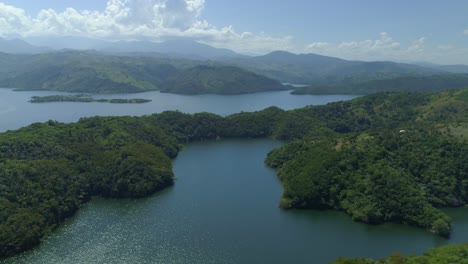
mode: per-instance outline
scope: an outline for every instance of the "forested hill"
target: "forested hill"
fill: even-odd
[[[85,118],[76,123],[64,124],[52,121],[33,124],[18,130],[0,133],[0,256],[12,255],[33,247],[67,217],[71,215],[93,195],[108,197],[140,197],[148,195],[173,183],[171,160],[185,143],[218,138],[271,137],[286,140],[287,144],[269,154],[266,163],[277,169],[285,191],[280,205],[287,208],[328,208],[345,211],[357,221],[380,223],[389,221],[418,226],[447,237],[451,229],[449,217],[437,208],[444,206],[461,206],[468,203],[467,147],[468,127],[468,89],[448,93],[428,94],[393,93],[372,95],[349,101],[286,111],[273,107],[255,113],[241,113],[223,117],[208,113],[188,114],[169,112],[141,117],[101,117]]]
[[[233,66],[223,66],[218,63],[180,59],[106,55],[95,52],[73,51],[63,51],[31,55],[17,55],[0,53],[0,87],[16,88],[22,90],[46,90],[87,93],[131,93],[161,90],[177,93],[210,93],[235,94],[286,89],[279,82]]]
[[[161,92],[185,94],[204,94],[208,93],[215,94],[238,94],[260,92],[266,91],[283,90],[288,88],[279,82],[240,68],[231,66],[205,66],[201,65],[180,72],[162,84]]]
[[[366,94],[385,91],[423,91],[430,92],[467,86],[468,78],[466,74],[451,74],[440,69],[426,68],[415,65],[390,62],[368,62],[350,61],[313,54],[295,54],[277,51],[263,56],[251,57],[246,56],[225,58],[215,61],[190,59],[161,54],[143,53],[113,55],[94,51],[82,51],[65,50],[38,54],[12,54],[0,53],[0,87],[16,88],[22,90],[48,90],[85,93],[130,93],[161,90],[165,92],[191,94],[211,93],[230,94],[250,93],[262,91],[272,91],[284,89],[278,82],[307,84],[313,86],[297,89],[296,94],[317,93]]]
[[[0,87],[16,88],[22,90],[47,90],[71,92],[96,93],[130,93],[157,90],[159,86],[167,77],[177,73],[177,68],[165,61],[149,58],[140,58],[109,56],[91,52],[71,51],[65,51],[32,55],[22,55],[0,54],[2,62],[6,66],[0,73]]]
[[[446,72],[445,70],[425,67],[411,64],[399,63],[388,61],[373,61],[369,62],[361,61],[352,61],[315,54],[296,54],[284,51],[275,51],[262,56],[233,58],[227,59],[224,62],[250,70],[262,75],[284,82],[291,83],[312,85],[335,86],[359,83],[373,80],[388,79],[405,76],[424,76]]]
[[[358,94],[362,95],[383,92],[437,92],[456,89],[464,88],[468,87],[468,74],[458,74],[444,73],[446,74],[441,74],[426,76],[406,76],[387,79],[367,81],[356,83],[351,83],[339,85],[315,85],[298,88],[292,94]]]
[[[420,256],[403,256],[402,254],[396,253],[392,254],[390,257],[382,259],[375,261],[371,259],[364,258],[352,259],[340,258],[331,264],[462,264],[467,263],[468,257],[468,243],[458,245],[449,245],[431,249],[427,251],[427,252]]]

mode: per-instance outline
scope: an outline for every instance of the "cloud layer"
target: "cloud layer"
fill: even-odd
[[[205,0],[109,0],[104,11],[78,11],[72,8],[68,8],[62,12],[57,12],[51,9],[42,10],[35,16],[28,16],[24,10],[4,4],[0,2],[0,36],[18,36],[25,37],[49,35],[66,35],[113,39],[117,40],[142,39],[157,41],[170,37],[190,37],[200,41],[221,47],[230,48],[242,52],[266,52],[276,49],[288,49],[292,48],[291,37],[274,37],[264,34],[254,34],[250,32],[236,32],[230,25],[219,29],[204,20],[199,19],[205,4]]]

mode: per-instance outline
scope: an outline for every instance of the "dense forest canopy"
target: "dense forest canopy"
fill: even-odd
[[[450,218],[438,208],[444,206],[461,206],[468,203],[467,147],[468,127],[468,89],[432,94],[382,93],[346,101],[288,111],[273,107],[253,113],[240,113],[225,117],[208,113],[186,114],[174,111],[140,117],[101,117],[83,118],[78,123],[65,124],[56,122],[36,123],[18,130],[0,133],[0,256],[12,255],[30,248],[39,243],[41,239],[94,195],[106,197],[143,197],[174,183],[171,160],[175,157],[183,145],[191,142],[221,138],[249,138],[270,137],[288,141],[284,146],[271,152],[266,159],[267,164],[277,169],[284,191],[280,204],[285,208],[330,208],[345,211],[356,220],[370,223],[395,222],[421,227],[443,236],[449,236],[451,229]]]
[[[436,248],[431,249],[426,252],[420,256],[403,256],[402,254],[396,253],[393,254],[387,258],[381,259],[377,261],[371,259],[363,258],[353,259],[339,258],[331,264],[464,264],[468,263],[468,244],[464,243],[466,244],[444,246]]]

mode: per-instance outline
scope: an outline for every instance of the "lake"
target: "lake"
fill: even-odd
[[[468,208],[446,210],[453,219],[453,234],[449,241],[421,229],[395,224],[387,224],[374,226],[354,222],[344,213],[332,211],[294,210],[283,210],[277,207],[282,189],[274,171],[264,165],[263,161],[269,151],[280,146],[281,142],[266,139],[254,140],[245,139],[202,142],[188,145],[174,161],[174,171],[177,178],[174,186],[147,198],[118,200],[95,198],[61,226],[37,248],[1,262],[2,264],[25,263],[326,263],[340,256],[353,257],[383,257],[395,252],[418,254],[429,248],[445,244],[468,241]],[[20,116],[26,120],[44,121],[50,119],[71,122],[84,115],[141,115],[171,109],[177,109],[186,112],[209,111],[224,115],[240,111],[252,111],[275,105],[288,109],[310,104],[322,104],[330,101],[351,99],[343,96],[294,96],[284,92],[265,93],[241,96],[186,96],[152,93],[145,94],[101,96],[105,98],[148,98],[154,101],[143,105],[124,105],[72,103],[31,104],[22,102],[33,95],[58,94],[54,92],[15,92],[0,89],[1,96],[0,121],[2,130],[11,129],[25,121],[9,120]]]
[[[450,240],[443,239],[421,229],[395,224],[387,224],[375,226],[354,222],[345,213],[330,211],[298,210],[283,210],[277,207],[282,189],[274,171],[263,164],[266,153],[282,144],[272,140],[262,139],[258,140],[227,140],[190,144],[174,162],[174,169],[177,179],[174,186],[148,198],[119,200],[96,198],[60,227],[38,248],[1,263],[5,264],[20,263],[327,263],[340,256],[355,257],[383,257],[395,252],[418,254],[430,248],[448,243],[468,241],[468,209],[448,210],[454,219],[454,233]]]
[[[32,104],[28,102],[32,96],[41,96],[67,94],[58,92],[26,91],[17,92],[10,89],[0,88],[0,132],[19,128],[35,122],[44,122],[51,119],[63,122],[76,122],[79,118],[98,115],[105,116],[120,116],[125,115],[138,116],[162,112],[168,110],[177,110],[188,113],[203,112],[210,112],[224,116],[242,111],[247,112],[261,110],[270,106],[276,106],[286,110],[311,105],[324,104],[335,101],[352,99],[357,96],[347,95],[291,95],[289,91],[272,92],[238,95],[181,95],[152,92],[133,94],[95,95],[95,99],[104,98],[108,99],[121,98],[125,99],[132,98],[150,99],[152,102],[141,104],[82,103],[65,102],[43,103]]]

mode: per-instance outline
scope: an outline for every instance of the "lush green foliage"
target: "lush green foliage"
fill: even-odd
[[[353,259],[339,258],[331,264],[468,264],[468,244],[464,244],[454,245],[449,245],[431,249],[425,253],[420,256],[410,256],[406,257],[401,254],[396,253],[387,258],[376,261],[369,259],[361,258],[357,259]]]
[[[427,76],[406,76],[394,78],[367,81],[355,83],[348,83],[345,85],[336,85],[332,86],[328,85],[317,85],[298,88],[291,93],[296,94],[362,94],[360,95],[382,92],[435,92],[468,87],[468,74],[447,74],[442,74]]]
[[[33,96],[29,102],[33,103],[37,103],[60,102],[95,102],[104,103],[129,104],[137,104],[150,102],[152,100],[135,98],[136,99],[94,99],[89,95],[81,94],[76,95],[61,95],[41,96],[43,97],[37,96]]]
[[[237,67],[229,66],[197,66],[183,71],[171,78],[162,85],[161,91],[164,92],[186,94],[203,94],[207,93],[218,94],[238,94],[277,90],[284,90],[288,88],[277,81],[276,81],[254,73],[242,69]]]
[[[223,117],[208,113],[188,114],[173,111],[141,117],[100,117],[86,118],[72,124],[63,124],[52,121],[33,124],[19,130],[0,133],[0,256],[10,255],[31,247],[65,218],[71,215],[94,194],[109,197],[142,197],[173,183],[170,159],[175,157],[183,144],[195,141],[232,137],[271,137],[288,140],[287,144],[269,154],[266,161],[270,166],[275,167],[284,186],[284,193],[281,203],[282,207],[313,208],[333,208],[346,211],[356,220],[372,223],[391,221],[415,225],[445,236],[450,234],[450,219],[436,207],[465,205],[468,200],[468,179],[466,134],[468,107],[465,90],[434,94],[378,94],[347,101],[289,111],[284,111],[275,107],[252,113],[241,113]]]
[[[302,140],[291,142],[280,148],[271,152],[267,158],[267,164],[277,168],[279,176],[285,188],[281,204],[285,208],[331,208],[343,210],[351,215],[355,220],[371,223],[379,223],[390,221],[408,224],[422,227],[440,235],[446,236],[450,234],[450,218],[435,207],[450,206],[460,206],[468,203],[468,166],[465,161],[468,160],[468,149],[464,133],[454,134],[449,128],[455,124],[466,128],[468,107],[465,101],[459,99],[467,90],[449,93],[439,94],[433,96],[417,94],[381,94],[360,98],[356,100],[297,110],[315,113],[327,128],[335,132],[326,138],[317,137],[317,132],[312,135],[306,133]]]
[[[157,128],[148,126],[143,120],[135,120],[131,118],[91,118],[82,120],[75,124],[66,125],[53,122],[42,124],[35,124],[15,132],[7,132],[0,136],[0,231],[0,255],[10,255],[29,248],[34,245],[57,224],[75,212],[79,206],[93,195],[100,195],[108,197],[139,197],[147,195],[172,183],[171,158],[177,153],[178,147],[177,141]],[[126,132],[131,129],[134,133]]]

